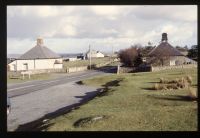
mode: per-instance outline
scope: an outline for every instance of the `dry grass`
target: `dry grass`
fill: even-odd
[[[163,84],[155,83],[154,88],[156,90],[162,90],[163,88]]]
[[[175,80],[169,80],[165,78],[160,78],[160,83],[156,83],[153,88],[153,89],[157,90],[161,90],[165,89],[163,90],[183,89],[187,89],[191,86],[192,82],[192,77],[188,75],[189,76],[173,79]]]
[[[190,85],[192,84],[192,77],[188,75],[188,76],[185,77],[185,78]]]
[[[197,93],[198,94],[197,88],[194,88],[190,87],[189,90],[189,96],[190,98],[195,100],[195,99],[199,98],[198,97]]]
[[[178,82],[177,85],[178,87],[183,89],[184,88],[189,88],[190,85],[189,84],[187,81],[182,81],[184,82]]]

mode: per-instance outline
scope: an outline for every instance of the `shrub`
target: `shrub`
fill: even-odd
[[[190,85],[192,84],[192,77],[190,76],[186,76],[185,78]]]
[[[118,55],[119,59],[120,57],[120,62],[121,62],[126,66],[135,66],[135,65],[137,66],[141,64],[142,62],[139,52],[137,48],[138,47],[132,47],[122,50],[121,49]]]
[[[171,83],[173,84],[168,84],[167,87],[167,89],[178,89],[178,88],[177,84]]]
[[[156,90],[160,90],[165,89],[167,88],[162,84],[156,83],[154,86],[155,91]]]
[[[160,83],[164,83],[164,78],[160,78]]]
[[[189,83],[186,81],[181,81],[183,82],[178,82],[177,85],[179,88],[189,88]]]
[[[154,88],[155,90],[159,90],[161,88],[158,86],[161,86],[157,83],[155,83]]]
[[[189,88],[191,84],[192,80],[191,82],[192,78],[189,76],[185,77],[185,78],[183,77],[179,79],[177,78],[174,80],[169,81],[169,80],[162,78],[160,78],[160,83],[156,83],[154,86],[155,91],[156,90],[160,90],[165,89],[165,90],[172,89],[178,89]]]
[[[171,83],[176,83],[176,85],[179,81],[179,79],[177,78],[174,80],[168,82]]]
[[[161,78],[160,79],[160,83],[169,83],[169,81],[167,79]]]

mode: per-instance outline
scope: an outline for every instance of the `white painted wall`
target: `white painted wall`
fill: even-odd
[[[93,53],[95,52],[91,52],[91,57],[93,58],[104,57],[104,54],[103,54],[99,52]],[[90,53],[87,53],[87,58],[90,58]]]
[[[63,64],[61,63],[63,63],[62,58],[57,59],[36,59],[34,60],[35,59],[29,60],[16,60],[8,64],[9,67],[10,65],[9,69],[10,67],[10,71],[21,71],[25,70],[25,65],[23,64],[27,64],[28,68],[28,70],[41,69],[61,69],[63,68]],[[57,60],[59,60],[57,61],[61,64],[55,64],[55,61]],[[16,69],[15,67],[16,65]]]
[[[103,54],[99,52],[97,52],[96,56],[99,57],[104,57],[104,54]]]

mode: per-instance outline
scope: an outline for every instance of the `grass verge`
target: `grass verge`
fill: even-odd
[[[44,73],[40,74],[37,74],[31,75],[30,80],[27,75],[23,78],[25,79],[22,79],[22,75],[18,75],[18,76],[14,78],[15,77],[11,78],[13,77],[9,77],[9,75],[7,75],[7,82],[8,84],[15,83],[19,83],[28,81],[37,80],[47,80],[53,77],[51,75],[50,73]]]
[[[197,69],[174,69],[170,71],[168,70],[156,72],[134,73],[130,73],[117,75],[113,75],[100,77],[96,77],[82,82],[83,84],[95,86],[109,89],[104,89],[109,94],[102,96],[98,96],[89,102],[83,105],[79,108],[67,114],[62,115],[58,117],[47,122],[47,124],[51,124],[44,131],[197,131],[197,102],[191,101],[188,97],[189,89],[161,90],[154,90],[150,89],[155,83],[159,83],[161,77],[171,80],[175,78],[179,78],[188,75],[192,76],[192,82],[191,86],[196,89],[197,85]],[[98,121],[91,121],[93,116],[106,116],[106,118],[99,119]],[[75,125],[81,120],[82,121],[80,126]]]

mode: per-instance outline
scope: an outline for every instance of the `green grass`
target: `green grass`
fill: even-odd
[[[8,84],[13,83],[19,83],[28,81],[37,80],[47,80],[51,78],[52,78],[50,73],[44,73],[40,74],[35,74],[30,76],[30,78],[29,80],[28,75],[25,75],[24,79],[23,79],[21,74],[20,76],[15,78],[9,77],[9,73],[7,76],[7,82]]]
[[[90,65],[90,60],[81,60],[77,61],[66,61],[68,62],[64,61],[63,64],[64,68],[66,69],[68,67],[75,67],[86,66]],[[111,61],[111,58],[109,57],[105,57],[103,58],[92,58],[91,62],[92,60],[91,64],[98,64],[107,62]]]
[[[62,115],[56,118],[51,120],[45,125],[49,126],[43,131],[197,131],[197,102],[191,101],[186,98],[188,94],[188,89],[172,90],[166,90],[156,91],[150,89],[161,77],[171,79],[179,78],[187,75],[191,75],[193,79],[192,87],[197,87],[197,69],[175,69],[173,70],[168,70],[157,72],[135,73],[131,73],[98,77],[83,81],[84,84],[93,86],[102,87],[106,87],[108,88],[106,92],[108,94],[104,96],[98,96],[93,99],[79,108],[67,114]],[[74,127],[75,122],[81,119],[96,115],[104,115],[108,117],[106,118],[86,125],[82,127]]]

